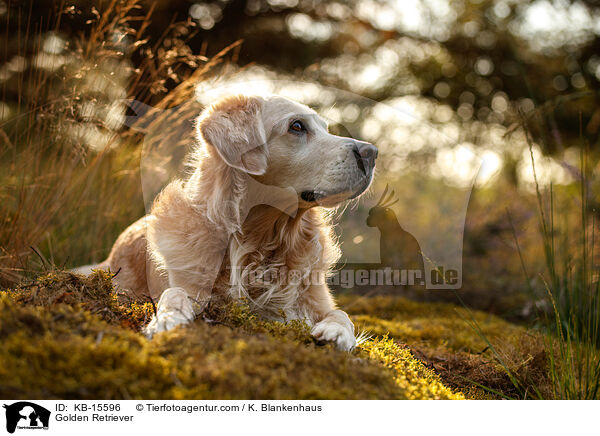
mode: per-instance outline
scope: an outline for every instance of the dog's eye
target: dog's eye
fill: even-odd
[[[301,121],[297,120],[293,122],[292,122],[289,128],[289,131],[296,133],[300,133],[306,131],[304,124]]]

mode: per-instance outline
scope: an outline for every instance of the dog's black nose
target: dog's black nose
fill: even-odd
[[[378,155],[378,149],[373,145],[369,143],[361,141],[357,141],[360,155],[365,159],[374,162]]]
[[[369,143],[355,140],[353,147],[353,152],[357,161],[358,168],[364,173],[367,174],[367,169],[372,170],[375,165],[375,160],[378,154],[378,149],[373,145]]]

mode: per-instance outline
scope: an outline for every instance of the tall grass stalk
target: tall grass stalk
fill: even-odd
[[[544,201],[536,171],[532,140],[527,134],[535,183],[540,225],[547,272],[542,278],[551,307],[551,312],[545,314],[548,328],[546,338],[549,360],[549,370],[553,385],[554,397],[560,399],[599,399],[600,389],[600,284],[594,273],[594,247],[596,226],[595,218],[589,223],[588,190],[589,173],[586,148],[582,146],[581,155],[581,166],[579,180],[579,196],[580,202],[579,219],[572,236],[568,220],[565,213],[563,236],[556,238],[561,232],[561,228],[556,221],[555,192],[550,184],[549,198]]]

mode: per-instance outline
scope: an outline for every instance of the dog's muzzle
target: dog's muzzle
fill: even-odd
[[[375,166],[375,161],[378,155],[378,149],[373,145],[367,142],[351,139],[349,140],[353,142],[347,144],[351,150],[361,177],[355,181],[351,189],[350,196],[345,199],[350,199],[358,197],[370,184]],[[319,201],[332,196],[337,195],[343,192],[348,192],[348,188],[344,188],[344,190],[329,192],[314,190],[301,191],[300,197],[302,200],[310,203]]]

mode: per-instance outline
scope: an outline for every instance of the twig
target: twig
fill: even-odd
[[[31,249],[40,259],[41,260],[45,270],[48,270],[45,259],[43,257],[39,252],[37,249],[32,246],[30,246]]]

